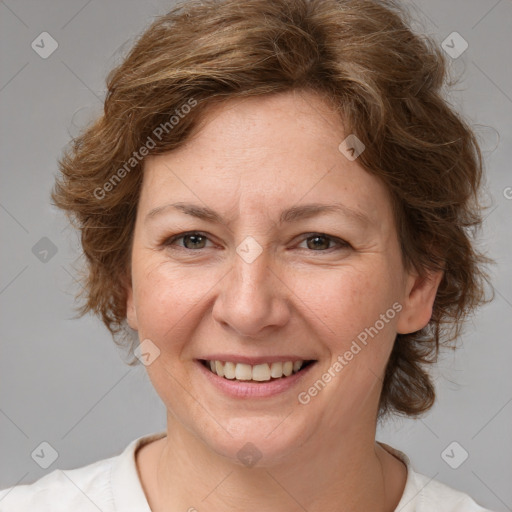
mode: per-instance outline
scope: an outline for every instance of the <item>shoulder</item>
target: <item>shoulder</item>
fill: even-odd
[[[415,487],[418,492],[418,511],[423,510],[435,510],[439,512],[493,512],[478,504],[467,494],[461,491],[455,489],[439,481],[425,475],[413,472],[413,478],[416,484]]]
[[[461,491],[455,489],[433,478],[416,472],[413,467],[410,460],[406,454],[384,443],[378,442],[381,446],[404,463],[407,468],[407,478],[403,494],[398,505],[394,512],[430,512],[435,510],[437,512],[493,512],[478,504],[467,494]]]
[[[76,469],[66,470],[57,469],[31,484],[14,486],[0,491],[0,512],[99,512],[113,512],[117,510],[125,512],[151,512],[138,475],[135,456],[138,449],[165,436],[165,431],[141,437],[132,441],[120,455],[104,459]]]
[[[111,512],[113,500],[110,484],[110,474],[113,464],[118,457],[112,457],[73,470],[63,470],[57,469],[48,474],[31,484],[14,486],[0,491],[0,512],[24,512],[29,510],[36,512],[62,512],[71,510],[83,512],[98,511],[98,506],[104,512]]]

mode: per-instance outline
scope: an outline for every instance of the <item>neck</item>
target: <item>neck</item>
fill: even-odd
[[[375,426],[363,434],[360,423],[353,422],[354,427],[331,437],[332,441],[328,443],[318,435],[314,436],[280,462],[262,467],[246,467],[214,452],[173,418],[168,416],[167,437],[160,440],[138,461],[141,472],[141,478],[152,511],[174,510],[225,512],[244,510],[248,512],[271,510],[275,512],[337,510],[344,511],[369,510],[381,512],[393,512],[400,499],[405,484],[406,470],[404,465],[375,442]]]

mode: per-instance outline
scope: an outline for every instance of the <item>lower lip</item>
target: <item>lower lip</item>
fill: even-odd
[[[296,373],[289,376],[273,380],[260,382],[253,382],[232,380],[221,377],[207,369],[200,361],[196,361],[199,368],[211,384],[228,396],[235,398],[262,398],[271,397],[288,391],[304,377],[316,363],[316,362],[310,364],[305,368]]]

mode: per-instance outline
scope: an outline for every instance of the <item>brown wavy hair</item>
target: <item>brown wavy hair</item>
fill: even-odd
[[[440,344],[454,348],[465,318],[480,304],[486,302],[485,283],[489,281],[484,265],[493,261],[476,250],[474,238],[483,221],[480,194],[483,168],[481,151],[470,125],[443,99],[443,86],[449,85],[446,58],[436,42],[411,30],[411,14],[395,0],[194,0],[178,4],[173,10],[152,22],[119,65],[108,74],[104,113],[74,138],[59,160],[60,172],[51,195],[55,205],[64,210],[79,232],[86,264],[82,269],[81,315],[91,311],[101,317],[117,344],[126,344],[126,287],[129,283],[131,246],[145,154],[160,154],[180,147],[199,126],[207,107],[230,99],[299,90],[320,94],[340,115],[347,134],[354,134],[367,146],[357,162],[384,183],[390,192],[405,266],[421,272],[444,269],[429,324],[418,332],[397,335],[385,374],[379,406],[379,419],[391,411],[411,417],[425,412],[434,404],[435,390],[427,365],[437,360]]]

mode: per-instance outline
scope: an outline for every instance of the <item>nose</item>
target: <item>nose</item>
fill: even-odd
[[[212,313],[214,319],[227,329],[232,329],[239,337],[261,337],[283,326],[290,320],[290,310],[289,291],[278,269],[277,265],[273,265],[265,250],[255,260],[249,263],[236,253],[233,257],[233,265],[232,269],[219,285],[221,289],[216,298]]]

